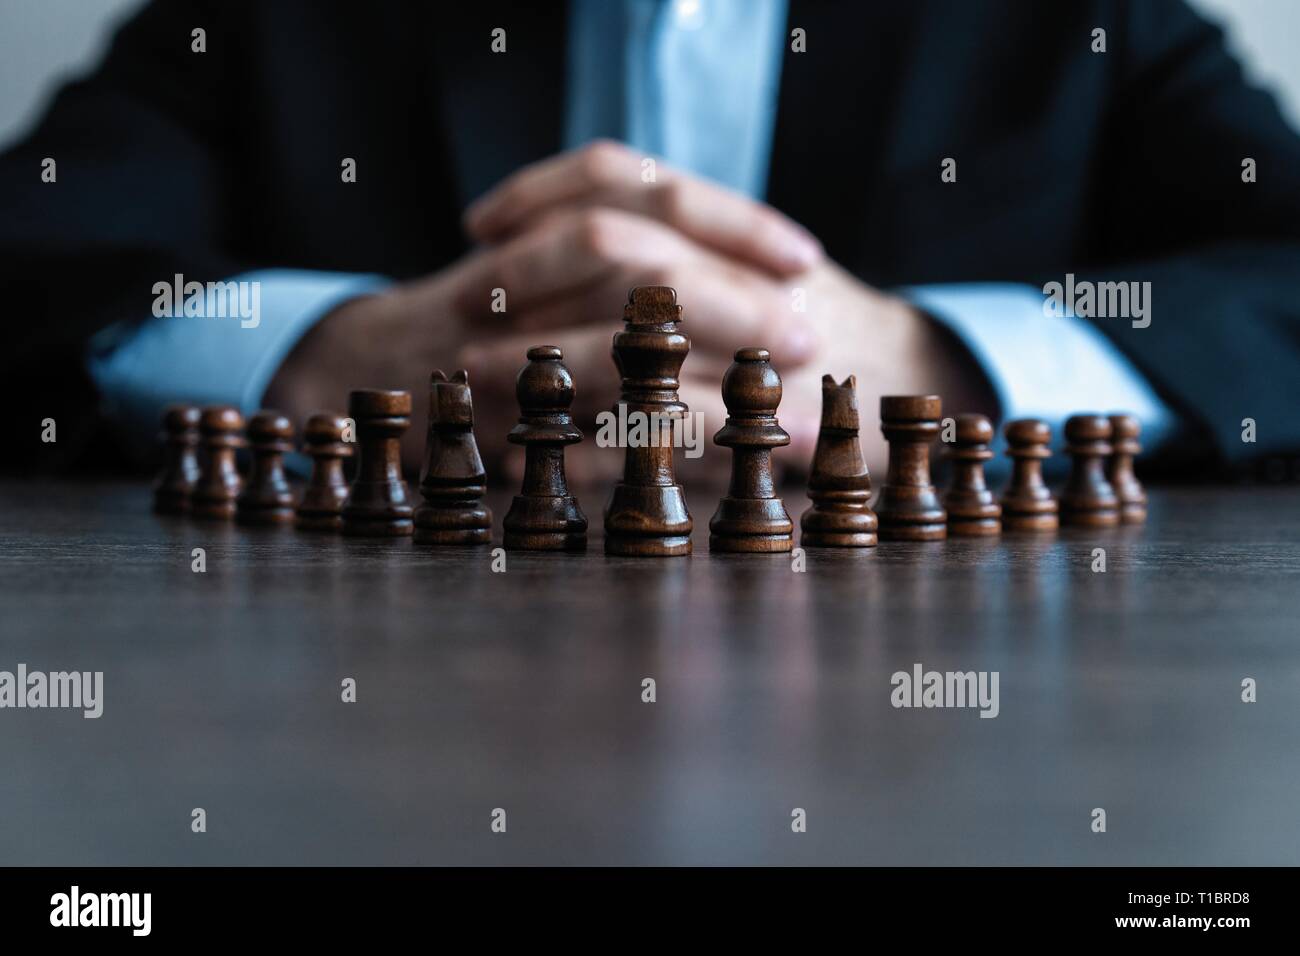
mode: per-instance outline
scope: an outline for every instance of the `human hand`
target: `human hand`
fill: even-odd
[[[778,462],[806,468],[816,441],[822,373],[858,375],[865,447],[875,468],[883,464],[883,445],[876,427],[876,395],[938,390],[948,398],[972,373],[945,335],[901,300],[872,289],[821,258],[815,244],[790,253],[808,239],[802,229],[766,206],[661,168],[661,183],[645,188],[632,152],[603,145],[547,160],[514,175],[467,212],[468,229],[492,243],[433,276],[345,304],[311,331],[281,370],[267,400],[292,413],[341,404],[340,383],[410,388],[416,399],[418,424],[430,369],[467,367],[474,387],[479,444],[491,465],[499,464],[508,447],[503,438],[517,415],[512,384],[530,345],[559,344],[578,386],[574,417],[587,430],[617,399],[618,381],[609,351],[629,286],[666,284],[677,288],[693,350],[682,371],[681,396],[693,410],[702,412],[708,437],[726,417],[718,387],[733,350],[746,344],[767,347],[787,384],[780,416],[792,438],[792,447],[777,453]],[[570,469],[575,481],[612,478],[622,457],[589,441],[570,450]],[[424,429],[414,428],[404,444],[404,462],[411,471],[419,465]],[[710,447],[702,462],[724,471],[728,459]],[[684,462],[685,475],[701,472],[699,463]]]
[[[435,275],[342,305],[313,328],[283,365],[265,400],[298,415],[318,406],[338,408],[342,401],[340,382],[410,388],[419,407],[430,369],[468,367],[475,394],[480,445],[489,461],[506,452],[504,436],[516,414],[512,384],[528,347],[544,342],[561,346],[579,387],[574,416],[587,427],[616,401],[618,384],[609,351],[629,286],[663,284],[691,289],[686,315],[694,346],[684,398],[706,412],[705,424],[720,423],[723,413],[716,383],[736,347],[761,340],[790,367],[810,355],[814,344],[808,325],[781,309],[779,277],[818,259],[821,249],[801,228],[770,208],[705,182],[664,170],[664,180],[646,186],[631,151],[602,143],[526,168],[486,197],[467,216],[472,231],[493,242]],[[589,459],[602,459],[601,476],[617,469],[617,454],[596,455],[581,447],[570,456],[579,479]],[[403,449],[407,469],[418,466],[421,435],[411,433]],[[591,188],[565,193],[561,187],[575,182]]]

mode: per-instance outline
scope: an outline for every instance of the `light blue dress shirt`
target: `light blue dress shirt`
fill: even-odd
[[[637,149],[754,198],[765,196],[782,61],[787,42],[785,0],[575,0],[571,3],[565,141],[569,149],[599,137],[619,139]],[[141,439],[151,440],[164,405],[174,400],[235,404],[249,414],[257,408],[279,365],[310,326],[345,300],[383,287],[379,276],[272,270],[235,278],[260,283],[261,319],[248,329],[236,319],[153,318],[127,332],[109,328],[91,344],[90,368],[111,413]],[[1074,411],[1125,409],[1143,420],[1145,448],[1152,449],[1174,428],[1174,416],[1132,364],[1103,334],[1081,317],[1050,318],[1044,315],[1042,290],[1014,284],[933,285],[900,291],[955,333],[985,370],[999,401],[1002,420],[1030,416],[1046,419],[1058,433],[1065,418]]]

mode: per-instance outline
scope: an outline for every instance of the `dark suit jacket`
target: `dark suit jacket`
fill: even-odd
[[[1246,85],[1219,32],[1176,0],[906,0],[864,3],[790,0],[789,26],[806,30],[807,52],[785,54],[767,199],[821,237],[830,255],[866,280],[883,286],[964,280],[1063,281],[1065,274],[1153,282],[1153,322],[1144,330],[1117,319],[1096,320],[1225,461],[1300,451],[1300,143],[1267,95]],[[81,371],[81,352],[92,332],[116,320],[142,318],[152,284],[177,272],[200,282],[270,265],[419,275],[449,262],[467,249],[457,219],[466,202],[518,167],[560,150],[566,29],[564,5],[431,4],[167,0],[148,7],[120,31],[105,62],[91,78],[65,87],[32,136],[0,159],[0,275],[10,337],[1,377],[9,421],[59,416],[61,446],[76,445],[70,423],[93,425],[94,398]],[[359,182],[343,185],[338,173],[342,156],[358,159]],[[58,185],[40,183],[40,162],[46,155],[58,160]],[[490,53],[490,30],[508,28],[508,54]],[[958,184],[939,180],[943,157],[958,159]],[[1241,420],[1258,420],[1258,444],[1241,443]],[[190,30],[207,29],[207,53],[190,52]],[[1107,30],[1107,53],[1090,52],[1095,27]],[[1256,160],[1258,182],[1242,183],[1245,157]]]

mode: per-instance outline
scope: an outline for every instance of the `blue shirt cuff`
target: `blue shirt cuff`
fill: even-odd
[[[1066,418],[1081,411],[1130,412],[1141,421],[1143,449],[1152,451],[1175,431],[1177,418],[1133,364],[1102,332],[1080,316],[1053,316],[1044,311],[1045,296],[1036,288],[1017,284],[981,283],[925,286],[902,289],[899,293],[953,332],[983,367],[1000,403],[1002,421],[1026,417],[1043,418],[1059,437]]]
[[[390,281],[378,275],[289,270],[263,270],[240,275],[186,295],[173,307],[170,283],[156,284],[153,316],[141,324],[121,324],[104,330],[92,340],[88,357],[89,372],[100,390],[106,415],[123,425],[129,439],[144,443],[153,441],[163,409],[171,402],[237,405],[247,416],[256,410],[278,368],[304,334],[319,320],[346,300],[383,289]]]

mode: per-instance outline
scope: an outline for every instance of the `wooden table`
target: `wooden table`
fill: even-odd
[[[792,572],[790,556],[709,555],[706,524],[715,500],[695,496],[696,555],[676,560],[606,558],[601,551],[599,491],[580,496],[594,526],[587,556],[509,554],[505,573],[492,573],[488,549],[420,550],[403,541],[356,540],[155,518],[142,485],[0,484],[0,595],[3,617],[0,669],[103,671],[105,710],[97,721],[70,710],[0,710],[0,861],[11,864],[827,863],[832,864],[1297,864],[1300,856],[1300,495],[1292,488],[1156,490],[1146,528],[808,553],[806,573]],[[998,672],[1000,715],[982,720],[974,709],[904,709],[891,706],[891,675],[920,663],[926,670]],[[1258,681],[1258,703],[1241,702],[1245,677]],[[191,833],[191,810],[206,810],[207,833]],[[792,809],[807,811],[807,833],[791,832]],[[192,548],[206,549],[206,574],[192,571]],[[341,681],[356,680],[357,702],[342,703]],[[1107,811],[1107,833],[1091,832],[1096,807]],[[493,809],[506,810],[506,833],[491,832]],[[642,702],[643,678],[656,681],[656,702]],[[1092,571],[1096,547],[1106,549],[1106,573]]]

